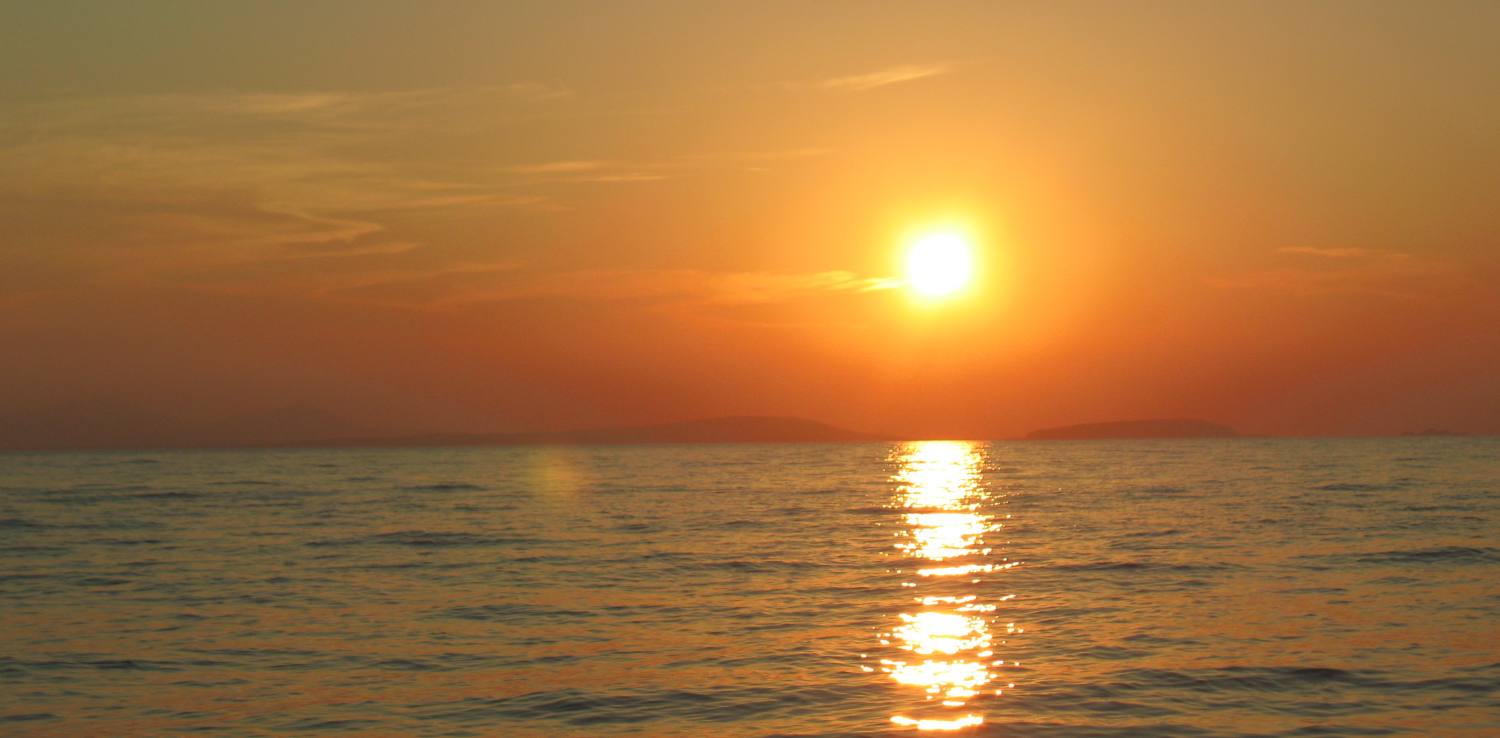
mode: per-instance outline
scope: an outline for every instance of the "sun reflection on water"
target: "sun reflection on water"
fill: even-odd
[[[910,570],[919,579],[902,583],[903,587],[916,589],[913,609],[900,613],[892,630],[881,635],[881,644],[907,653],[880,659],[880,669],[899,685],[920,691],[918,708],[891,715],[891,723],[924,731],[954,731],[984,723],[984,716],[974,711],[972,703],[982,697],[1002,694],[988,687],[1002,661],[996,659],[990,619],[997,606],[981,600],[979,576],[1017,566],[1018,561],[992,560],[993,548],[985,539],[1004,526],[987,512],[989,497],[980,479],[983,456],[979,446],[964,442],[918,442],[905,445],[895,455],[900,468],[893,481],[899,486],[894,504],[905,511],[895,547],[902,556],[916,560]]]

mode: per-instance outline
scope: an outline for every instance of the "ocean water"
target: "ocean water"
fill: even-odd
[[[550,448],[215,451],[0,455],[0,734],[11,736],[251,735],[478,736],[846,736],[931,733],[984,736],[1500,736],[1500,439],[1415,439],[661,446]]]

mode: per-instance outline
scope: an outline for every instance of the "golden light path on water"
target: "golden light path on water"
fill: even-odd
[[[1017,563],[996,556],[985,538],[1004,527],[988,512],[990,497],[980,478],[984,453],[977,444],[945,441],[909,443],[898,451],[895,506],[905,511],[895,547],[902,556],[915,560],[901,571],[917,575],[902,584],[914,594],[912,609],[898,614],[899,620],[889,632],[881,635],[881,644],[907,653],[880,661],[880,669],[899,685],[912,688],[920,708],[891,715],[890,722],[924,731],[954,731],[984,723],[984,717],[971,703],[990,695],[999,696],[1004,690],[992,685],[1003,660],[996,657],[996,644],[990,628],[996,605],[981,599],[981,576],[1012,567]]]

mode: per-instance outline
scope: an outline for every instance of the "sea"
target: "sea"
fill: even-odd
[[[1500,736],[1500,438],[1428,438],[598,446],[505,448],[214,450],[0,454],[0,736],[208,736],[811,737],[947,734],[966,736]]]

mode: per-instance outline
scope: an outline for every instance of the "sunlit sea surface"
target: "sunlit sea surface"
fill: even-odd
[[[310,733],[381,736],[841,736],[932,733],[984,736],[1500,736],[1500,439],[1415,439],[661,446],[546,448],[134,452],[0,455],[0,735],[262,735]]]

